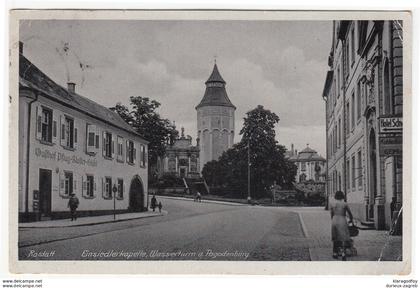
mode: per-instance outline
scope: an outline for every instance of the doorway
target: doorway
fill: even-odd
[[[50,216],[51,212],[51,193],[52,175],[52,171],[50,170],[44,169],[40,169],[39,172],[39,211],[41,216]]]
[[[131,182],[129,194],[129,210],[132,211],[143,211],[145,210],[144,201],[144,190],[142,182],[139,176],[135,176],[132,180]]]

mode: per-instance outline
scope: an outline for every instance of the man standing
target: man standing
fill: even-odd
[[[157,206],[157,200],[154,194],[151,199],[151,208],[153,211],[154,213]]]
[[[70,208],[71,221],[76,220],[77,220],[77,218],[76,209],[77,209],[79,204],[79,200],[76,196],[75,193],[71,193],[68,203],[68,207]]]

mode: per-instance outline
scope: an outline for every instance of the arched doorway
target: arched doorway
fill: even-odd
[[[143,211],[145,210],[144,199],[144,191],[143,184],[140,177],[137,175],[132,179],[129,192],[129,210],[132,211]]]
[[[371,129],[369,136],[369,176],[370,181],[369,190],[369,213],[368,218],[373,220],[374,216],[374,207],[375,199],[377,196],[377,161],[376,144],[376,140],[375,133],[374,129]]]

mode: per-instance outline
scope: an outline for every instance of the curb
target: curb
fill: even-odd
[[[83,224],[67,225],[43,226],[45,227],[35,226],[22,226],[18,225],[18,228],[32,229],[59,228],[75,227],[86,226],[90,226],[103,224],[112,223],[122,222],[127,221],[139,219],[146,218],[161,216],[167,215],[169,213],[166,211],[162,211],[162,213],[160,214],[147,215],[147,216],[142,215],[138,217],[128,218],[124,219],[108,220],[101,222],[95,222]]]
[[[211,203],[224,205],[235,206],[250,206],[252,205],[235,202],[226,201],[212,200],[201,200],[201,202],[196,202],[199,203]],[[193,198],[181,197],[171,196],[159,195],[155,195],[158,197],[166,199],[170,199],[184,201],[194,201],[194,199]]]

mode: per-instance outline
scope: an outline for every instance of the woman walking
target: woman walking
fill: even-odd
[[[346,215],[348,214],[351,222],[353,222],[353,216],[345,200],[345,194],[341,191],[337,191],[334,196],[335,200],[331,205],[330,211],[331,215],[332,223],[332,228],[333,254],[333,258],[338,258],[338,256],[341,256],[343,261],[347,260],[346,259],[345,248],[351,244],[351,240],[347,222]]]

